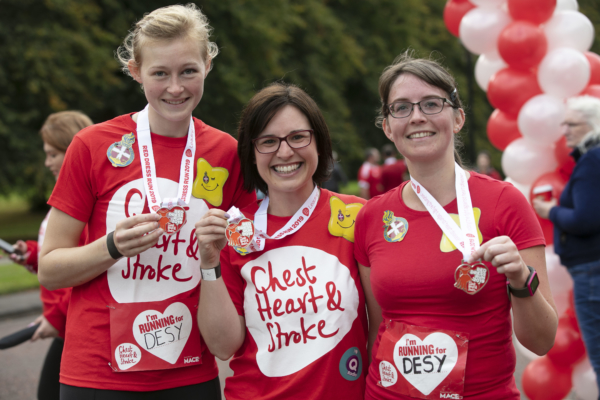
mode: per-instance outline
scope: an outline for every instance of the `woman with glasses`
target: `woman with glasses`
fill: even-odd
[[[369,369],[366,392],[366,399],[516,399],[520,398],[513,376],[516,361],[512,341],[511,307],[514,315],[514,330],[520,342],[536,354],[544,354],[552,347],[557,326],[557,317],[547,280],[544,257],[544,241],[541,229],[525,198],[511,185],[462,168],[456,151],[457,135],[466,120],[454,78],[435,61],[412,58],[407,52],[383,71],[378,85],[382,105],[379,122],[385,134],[405,158],[411,179],[386,194],[368,202],[361,210],[356,221],[355,254],[359,266],[369,314]]]
[[[554,225],[554,250],[560,257],[562,265],[566,266],[574,281],[575,310],[590,361],[595,371],[598,387],[600,387],[600,214],[598,210],[598,201],[600,194],[600,99],[588,96],[570,98],[567,103],[567,112],[562,126],[567,146],[573,149],[571,156],[576,160],[576,167],[560,197],[558,206],[556,199],[549,201],[534,199],[534,207],[539,216],[550,220]]]
[[[203,277],[199,314],[200,330],[211,352],[224,361],[233,356],[230,364],[234,376],[226,379],[225,396],[229,399],[363,399],[364,389],[367,330],[364,297],[353,252],[354,226],[357,213],[365,201],[357,197],[337,194],[318,187],[327,179],[333,161],[329,132],[318,106],[307,94],[296,86],[277,83],[263,89],[252,98],[243,111],[238,131],[239,136],[238,149],[246,189],[259,189],[268,195],[263,201],[241,210],[210,210],[196,225]]]

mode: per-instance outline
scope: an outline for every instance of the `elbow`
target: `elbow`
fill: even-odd
[[[48,273],[50,267],[44,264],[43,258],[39,260],[38,271],[38,280],[41,285],[45,288],[51,291],[62,288],[58,284],[58,282],[55,282],[52,278],[52,274]]]
[[[233,355],[236,352],[234,351],[230,351],[223,350],[219,351],[213,352],[213,355],[222,361],[226,361],[230,359]]]

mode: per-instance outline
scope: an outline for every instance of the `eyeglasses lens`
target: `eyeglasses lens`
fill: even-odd
[[[390,111],[393,117],[397,118],[401,118],[408,117],[412,112],[414,104],[420,107],[421,112],[428,115],[440,113],[442,111],[444,104],[444,99],[436,98],[422,100],[418,103],[402,102],[397,102],[390,104]]]
[[[278,150],[282,141],[286,141],[290,147],[296,149],[305,147],[309,145],[311,141],[311,131],[301,131],[299,132],[295,132],[285,137],[281,138],[273,136],[268,136],[262,137],[255,141],[256,149],[261,153],[272,153]]]

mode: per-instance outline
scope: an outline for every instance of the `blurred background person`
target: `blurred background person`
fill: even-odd
[[[358,183],[360,190],[360,196],[368,200],[384,192],[381,183],[381,167],[379,166],[380,158],[380,152],[375,148],[368,148],[365,152],[365,160],[358,172]]]
[[[589,358],[596,374],[597,384],[600,388],[600,213],[598,209],[598,199],[600,199],[600,100],[589,96],[570,98],[567,103],[567,110],[562,127],[567,146],[573,149],[571,156],[576,160],[576,165],[570,178],[560,197],[558,206],[556,199],[547,201],[537,198],[533,201],[534,208],[540,217],[548,219],[554,224],[554,250],[560,257],[562,265],[566,266],[574,281],[575,310]]]
[[[493,168],[491,164],[491,157],[488,151],[482,150],[478,154],[476,161],[476,165],[474,169],[477,172],[481,174],[486,175],[490,177],[498,180],[502,180],[500,173]]]
[[[59,374],[64,341],[67,311],[71,293],[71,288],[58,289],[51,291],[40,285],[40,295],[43,306],[43,313],[32,324],[40,324],[31,340],[54,338],[46,356],[41,373],[38,388],[38,400],[59,399]],[[52,114],[47,118],[40,131],[43,142],[43,149],[46,155],[45,164],[57,180],[62,166],[66,151],[76,133],[93,123],[90,118],[78,111],[64,111]],[[39,251],[44,240],[45,232],[50,212],[48,212],[40,227],[38,241],[17,241],[14,246],[17,251],[9,257],[17,263],[24,266],[33,273],[37,273]],[[80,245],[85,241],[85,234],[81,234]]]
[[[398,159],[396,149],[393,144],[385,144],[382,149],[382,153],[384,158],[384,162],[381,168],[381,181],[384,193],[400,185],[404,181],[409,179],[408,171],[405,163],[403,159]]]
[[[327,181],[324,182],[322,186],[325,189],[338,193],[340,192],[340,186],[344,186],[347,185],[348,181],[347,177],[339,162],[339,158],[336,151],[332,151],[333,161],[333,165],[331,173]]]

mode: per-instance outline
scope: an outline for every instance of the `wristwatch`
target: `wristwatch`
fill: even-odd
[[[511,294],[519,298],[523,298],[530,297],[534,295],[539,285],[539,280],[536,270],[530,266],[527,266],[530,272],[527,278],[525,287],[519,289],[513,288],[510,284],[508,278],[506,282],[507,286],[507,291],[510,299]]]
[[[220,262],[216,267],[209,269],[202,269],[201,267],[201,274],[202,280],[209,281],[214,281],[221,277],[221,271]]]

